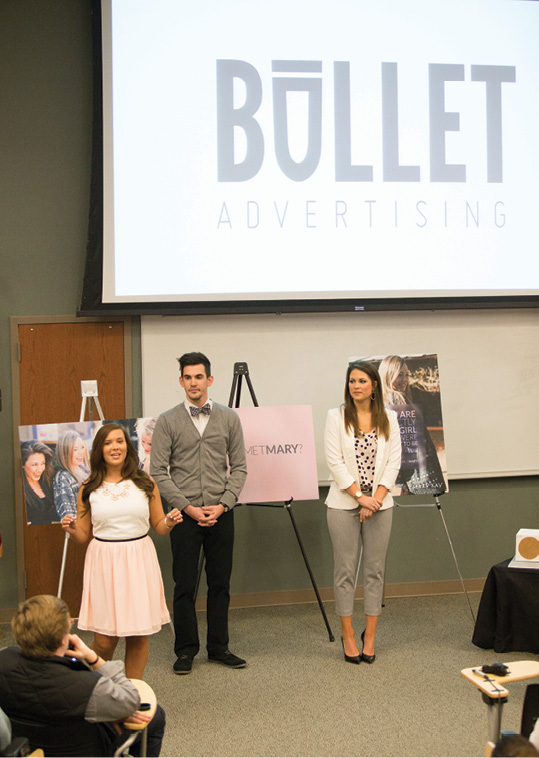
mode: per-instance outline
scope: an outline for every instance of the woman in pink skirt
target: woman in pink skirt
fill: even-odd
[[[168,534],[182,519],[181,511],[174,509],[165,517],[158,488],[152,478],[139,468],[138,457],[131,440],[120,425],[110,422],[99,429],[94,439],[90,460],[91,474],[78,493],[76,517],[67,514],[62,520],[62,527],[79,543],[85,543],[93,532],[85,560],[82,600],[78,624],[79,629],[94,631],[93,650],[106,661],[112,658],[120,637],[125,637],[125,668],[127,677],[142,679],[149,652],[149,635],[157,632],[170,619],[165,600],[162,579],[154,544],[148,534],[150,522],[156,534]]]

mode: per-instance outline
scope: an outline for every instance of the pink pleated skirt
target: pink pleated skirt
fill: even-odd
[[[85,560],[82,597],[78,625],[79,629],[93,631],[104,635],[121,637],[149,635],[158,632],[162,625],[169,622],[170,618],[166,604],[160,567],[154,545],[150,536],[137,540],[121,542],[107,542],[94,539],[89,544]]]

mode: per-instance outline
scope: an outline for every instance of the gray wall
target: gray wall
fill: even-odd
[[[90,3],[82,0],[1,0],[0,9],[0,385],[4,402],[0,416],[0,526],[5,552],[0,561],[0,609],[16,606],[15,501],[13,475],[12,399],[9,316],[75,314],[79,300],[85,254],[89,197],[91,143],[92,91]]]
[[[0,610],[16,606],[15,501],[13,475],[13,443],[9,333],[9,317],[75,314],[78,305],[84,264],[89,194],[91,139],[91,32],[89,0],[1,0],[0,11],[0,380],[4,405],[0,414],[0,527],[5,551],[0,563]],[[537,477],[451,482],[451,491],[441,502],[464,577],[483,577],[492,564],[514,554],[515,533],[522,527],[539,527]],[[310,584],[289,520],[283,509],[242,508],[237,511],[237,541],[233,593],[309,588]],[[433,509],[397,510],[388,563],[388,582],[430,581],[456,578],[455,568],[438,513]],[[323,502],[296,504],[294,512],[319,587],[331,586],[331,548],[326,528]],[[142,414],[140,330],[135,322],[133,345],[134,414]],[[171,589],[169,552],[166,538],[156,538],[168,593]]]
[[[462,480],[450,483],[450,492],[442,497],[440,503],[463,578],[484,578],[492,565],[514,555],[516,533],[520,527],[539,528],[538,477],[520,477],[515,479]],[[235,512],[236,535],[232,593],[264,592],[278,590],[310,589],[311,585],[289,518],[282,508],[248,507],[242,506]],[[436,508],[412,508],[395,509],[388,557],[386,583],[401,583],[458,580],[458,575],[441,518]],[[326,509],[323,503],[326,491],[322,489],[320,502],[301,502],[293,505],[293,511],[307,556],[319,588],[332,587],[332,551],[326,523]],[[158,551],[168,596],[172,589],[170,552],[165,538],[159,538]],[[409,498],[410,501],[426,502],[426,499]]]

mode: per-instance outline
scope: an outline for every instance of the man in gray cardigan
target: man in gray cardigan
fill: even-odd
[[[195,597],[200,549],[204,550],[208,588],[207,603],[207,646],[208,658],[232,668],[243,668],[247,662],[229,651],[228,618],[230,577],[232,568],[234,529],[233,508],[242,489],[247,473],[246,459],[242,429],[238,415],[232,410],[209,399],[208,390],[213,382],[209,360],[203,353],[193,352],[180,357],[180,383],[186,394],[185,401],[158,417],[153,436],[150,471],[166,501],[183,512],[184,520],[170,533],[173,558],[175,650],[177,658],[173,668],[176,674],[189,674],[200,646],[195,608]]]

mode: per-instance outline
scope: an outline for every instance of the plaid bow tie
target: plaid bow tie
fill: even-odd
[[[190,406],[190,411],[192,416],[195,417],[202,413],[207,414],[205,415],[210,415],[211,411],[211,407],[210,403],[206,403],[206,404],[199,408],[194,406]]]

